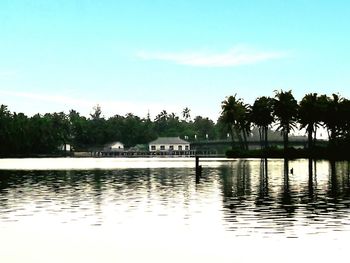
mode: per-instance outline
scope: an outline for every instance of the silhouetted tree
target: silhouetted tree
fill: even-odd
[[[287,150],[288,146],[288,136],[291,130],[296,127],[296,120],[298,108],[298,104],[293,95],[291,91],[286,92],[281,90],[282,91],[275,91],[275,97],[273,106],[274,114],[279,122],[278,126],[278,130],[280,130],[283,136],[284,144],[284,149]]]
[[[234,96],[230,96],[222,102],[221,106],[222,110],[221,117],[221,121],[226,124],[231,135],[232,143],[232,147],[234,147],[234,140],[235,134],[238,139],[241,149],[248,149],[247,140],[248,135],[249,137],[250,129],[250,109],[249,105],[243,103],[242,99],[236,99],[236,95]]]
[[[259,128],[260,141],[265,143],[261,143],[264,147],[265,148],[269,147],[268,146],[268,130],[269,126],[273,123],[274,119],[273,114],[273,99],[268,97],[258,97],[260,98],[256,99],[252,107],[251,115],[251,119],[254,124]]]
[[[341,135],[341,123],[342,123],[340,111],[340,106],[341,102],[343,99],[336,94],[332,94],[332,97],[330,98],[326,96],[323,96],[321,101],[323,104],[324,110],[321,118],[324,124],[327,129],[329,140],[331,144],[335,143],[337,138]]]
[[[300,129],[306,128],[306,129],[308,136],[308,146],[310,150],[313,146],[313,136],[316,132],[317,126],[318,128],[320,118],[319,115],[319,111],[320,109],[318,105],[319,103],[317,93],[309,93],[311,94],[306,94],[300,102],[299,107],[298,114],[298,118],[300,125],[301,123]],[[316,137],[315,135],[315,139],[316,141]]]

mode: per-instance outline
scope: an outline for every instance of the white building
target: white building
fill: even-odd
[[[70,152],[71,150],[71,145],[69,144],[64,144],[62,145],[61,145],[57,148],[61,151],[63,151]]]
[[[190,143],[187,141],[183,140],[178,137],[159,137],[159,138],[149,143],[149,151],[152,152],[156,152],[158,151],[163,152],[182,151],[189,151],[190,149]]]
[[[104,147],[104,152],[113,152],[122,151],[124,150],[124,146],[123,143],[119,142],[111,142],[113,143],[106,144]]]

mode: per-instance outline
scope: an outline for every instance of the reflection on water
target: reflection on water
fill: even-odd
[[[212,167],[208,165],[203,167],[203,176],[196,185],[194,168],[140,168],[136,169],[44,171],[6,170],[0,171],[0,229],[32,228],[40,232],[38,225],[48,225],[51,230],[67,226],[73,226],[88,232],[97,229],[118,233],[114,238],[125,239],[130,233],[137,232],[138,238],[143,235],[151,235],[155,238],[165,234],[173,237],[185,233],[195,239],[198,233],[216,234],[221,233],[230,239],[243,236],[267,238],[282,237],[298,238],[308,236],[327,236],[334,240],[338,237],[337,233],[348,233],[350,229],[350,192],[349,163],[306,160],[289,161],[285,160],[244,160],[224,162],[219,166]]]
[[[133,169],[127,170],[59,171],[0,171],[0,219],[2,223],[19,222],[28,217],[51,216],[61,223],[77,222],[95,225],[101,225],[110,220],[112,216],[118,215],[115,221],[121,224],[131,216],[142,218],[148,214],[157,216],[182,218],[177,224],[189,225],[197,214],[216,213],[210,216],[220,220],[209,223],[221,225],[228,231],[247,236],[260,234],[267,237],[276,234],[291,237],[307,234],[317,234],[337,230],[349,230],[349,208],[350,204],[349,177],[349,162],[315,162],[311,160],[288,161],[264,160],[244,160],[225,163],[218,168],[204,167],[203,176],[199,184],[194,184],[194,169],[186,168]]]
[[[239,163],[232,169],[225,169],[223,180],[223,185],[225,216],[229,229],[238,230],[244,235],[261,234],[267,237],[272,234],[278,234],[290,237],[296,237],[308,234],[317,234],[335,231],[349,231],[349,209],[350,205],[349,190],[349,163],[331,163],[323,162],[303,161],[287,162],[261,160],[260,165],[243,162]]]

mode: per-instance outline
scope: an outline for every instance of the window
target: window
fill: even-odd
[[[182,146],[180,144],[178,147],[179,152],[180,151],[182,151]]]
[[[174,150],[174,146],[172,145],[170,145],[169,148],[170,150]]]
[[[160,150],[165,150],[165,146],[163,145],[161,145],[160,148]]]
[[[155,151],[156,150],[156,146],[154,145],[152,145],[151,148],[152,151]]]
[[[189,150],[189,146],[187,144],[185,147],[186,152],[187,151]]]

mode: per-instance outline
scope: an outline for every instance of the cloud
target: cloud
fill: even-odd
[[[198,52],[153,52],[141,51],[137,53],[137,57],[146,60],[154,60],[167,61],[172,62],[177,64],[193,66],[200,67],[230,67],[249,64],[255,64],[264,61],[275,59],[279,59],[287,57],[288,54],[286,52],[274,51],[260,51],[250,48],[241,46],[237,46],[227,51],[222,53],[215,53],[206,51]]]

